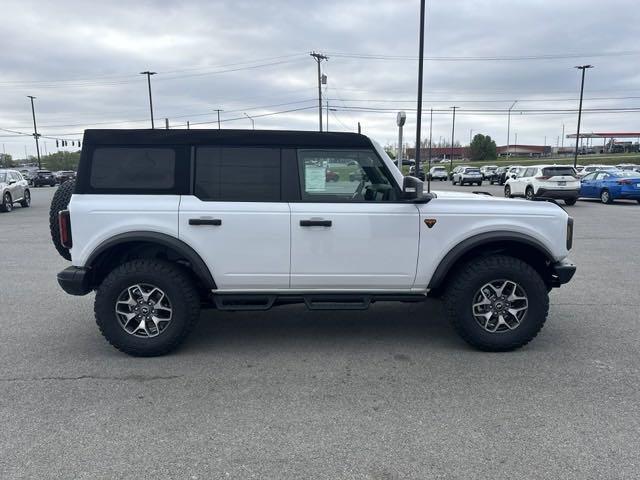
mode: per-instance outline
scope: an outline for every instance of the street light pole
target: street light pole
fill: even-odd
[[[420,175],[420,161],[421,139],[421,127],[422,105],[423,73],[424,51],[424,29],[425,7],[425,0],[421,0],[420,5],[420,16],[419,39],[419,54],[418,77],[417,115],[416,134],[415,172],[418,178]]]
[[[508,122],[507,143],[507,150],[506,155],[508,159],[510,155],[510,116],[512,108],[514,107],[517,102],[517,100],[515,100],[508,110]]]
[[[319,53],[313,52],[309,54],[316,60],[317,64],[318,85],[318,89],[319,125],[319,131],[322,132],[323,130],[322,109],[323,111],[322,102],[322,92],[321,88],[322,84],[321,63],[322,60],[328,60],[328,57]]]
[[[251,120],[252,125],[252,129],[255,130],[255,126],[254,119],[245,112],[244,114],[247,118]]]
[[[154,120],[153,109],[152,96],[150,79],[151,75],[155,75],[157,73],[155,72],[148,71],[144,71],[139,73],[147,76],[148,86],[148,91],[150,108],[151,124],[152,129],[154,129]]]
[[[39,146],[39,135],[37,131],[35,112],[34,106],[34,102],[35,96],[28,96],[26,97],[30,98],[31,104],[32,114],[34,127],[34,131],[33,135],[35,139],[37,154],[38,163],[39,169],[42,169],[40,153]]]
[[[452,132],[451,143],[450,164],[450,170],[454,169],[453,168],[452,165],[453,161],[454,149],[454,145],[455,125],[455,114],[456,110],[458,107],[456,106],[454,106],[449,108],[453,108]]]
[[[220,112],[224,110],[218,109],[213,110],[217,112],[217,119],[218,127],[219,131],[221,129]]]
[[[578,150],[580,135],[581,113],[582,109],[583,97],[584,86],[585,74],[586,69],[594,68],[591,64],[573,67],[582,71],[581,80],[581,85],[579,105],[578,117],[576,138],[576,142],[574,154],[574,169],[577,165]]]

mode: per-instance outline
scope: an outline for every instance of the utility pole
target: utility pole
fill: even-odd
[[[398,144],[396,158],[397,156],[397,165],[399,171],[402,172],[402,159],[403,153],[402,149],[403,131],[403,127],[406,121],[406,113],[403,111],[399,111],[397,115],[398,137]]]
[[[416,175],[419,179],[421,170],[420,165],[421,137],[422,96],[423,82],[424,45],[424,29],[425,7],[425,0],[420,0],[420,15],[419,38],[419,54],[418,77],[417,108],[416,140],[415,167]]]
[[[167,129],[168,131],[169,127],[169,122],[168,118],[165,118],[165,129]]]
[[[510,155],[510,117],[511,111],[515,105],[518,101],[519,100],[515,100],[509,108],[508,111],[508,121],[507,142],[507,150],[506,155],[508,159]],[[516,143],[517,145],[517,140]]]
[[[318,89],[319,123],[319,131],[321,132],[323,131],[322,110],[322,92],[321,88],[322,84],[321,63],[322,60],[328,60],[328,57],[322,54],[313,52],[309,55],[316,60],[317,64],[318,85]]]
[[[472,142],[473,129],[470,129],[470,146]]]
[[[225,110],[217,109],[215,109],[213,110],[217,112],[217,121],[219,131],[221,129],[220,112]]]
[[[454,106],[449,108],[453,108],[452,132],[451,144],[450,163],[450,170],[454,169],[453,168],[452,166],[454,151],[454,145],[455,125],[455,114],[456,110],[458,107],[456,106]]]
[[[594,68],[591,64],[573,67],[582,71],[581,80],[581,85],[579,105],[578,118],[576,138],[576,142],[574,156],[574,169],[577,165],[578,150],[580,135],[581,111],[582,111],[583,95],[584,87],[585,73],[586,69]]]
[[[34,127],[34,131],[33,135],[35,139],[37,154],[38,163],[39,169],[42,169],[40,154],[39,145],[39,135],[37,131],[35,111],[34,106],[34,102],[35,96],[28,96],[26,97],[30,98],[31,104],[32,114]]]
[[[357,122],[358,134],[361,134],[361,125],[359,121]]]
[[[326,103],[326,131],[329,132],[329,101],[327,98]]]
[[[565,125],[563,122],[562,127],[562,131],[561,146],[563,149],[564,144],[565,130]]]
[[[252,124],[252,129],[255,130],[255,126],[254,119],[246,113],[242,113],[249,119],[250,119],[250,120]]]
[[[151,86],[150,79],[151,75],[155,75],[157,73],[155,72],[148,71],[144,71],[139,73],[147,76],[148,84],[148,91],[150,108],[151,124],[152,129],[154,129],[154,125],[153,106],[152,99]]]
[[[190,128],[190,122],[188,121],[186,122],[187,126],[188,131]]]
[[[430,108],[430,127],[429,132],[428,155],[428,166],[429,168],[427,174],[427,192],[430,193],[430,177],[429,173],[431,169],[432,149],[432,137],[433,115],[433,108]]]

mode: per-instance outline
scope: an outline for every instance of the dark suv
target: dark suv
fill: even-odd
[[[56,186],[57,182],[56,178],[51,171],[45,170],[39,170],[34,173],[32,180],[33,187],[48,186]]]

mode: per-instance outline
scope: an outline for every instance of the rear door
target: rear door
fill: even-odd
[[[284,289],[289,287],[290,259],[290,214],[288,202],[282,200],[281,190],[283,169],[281,165],[281,152],[280,148],[203,146],[194,148],[194,177],[193,194],[181,197],[179,219],[179,236],[199,253],[211,271],[219,290],[257,290]]]
[[[22,179],[20,175],[16,172],[10,171],[8,174],[8,179],[11,184],[9,188],[13,200],[16,201],[21,200],[24,194],[24,188],[21,181]]]
[[[398,200],[401,195],[388,169],[373,150],[298,150],[298,166],[300,190],[300,200],[290,202],[291,212],[291,289],[344,290],[378,290],[411,289],[415,280],[419,239],[419,213],[416,205]],[[326,172],[329,165],[333,171],[339,172],[339,181],[326,182]],[[358,179],[349,182],[349,177]]]

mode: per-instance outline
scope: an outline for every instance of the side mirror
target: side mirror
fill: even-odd
[[[405,176],[403,180],[403,184],[402,188],[403,194],[403,198],[406,200],[416,200],[423,197],[423,182],[419,179],[415,177],[409,176]]]
[[[9,180],[8,185],[12,185],[16,183],[16,180]]]

